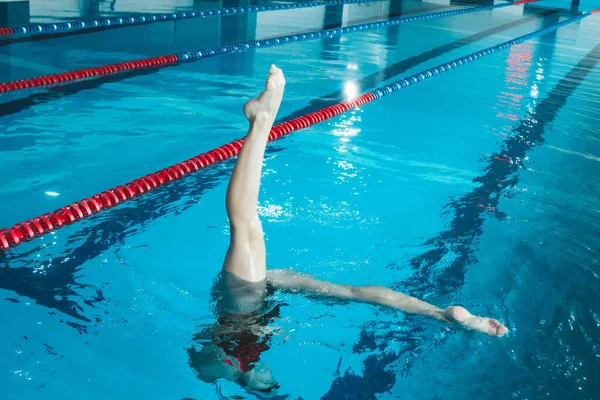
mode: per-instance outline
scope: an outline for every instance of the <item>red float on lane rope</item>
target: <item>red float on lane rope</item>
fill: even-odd
[[[75,202],[50,213],[16,224],[11,229],[0,229],[0,252],[15,247],[24,241],[28,241],[84,219],[137,197],[141,196],[153,190],[214,164],[236,156],[242,147],[245,139],[239,139],[209,151],[125,184],[105,191],[88,198]],[[269,141],[275,140],[295,131],[311,126],[363,104],[376,100],[376,96],[369,92],[351,101],[346,101],[282,123],[273,127],[269,135]],[[163,62],[170,62],[169,58]]]
[[[38,77],[0,84],[0,93],[13,91],[26,88],[43,87],[59,83],[69,82],[112,74],[125,71],[133,70],[150,66],[157,67],[162,67],[175,64],[179,61],[176,55],[170,55],[166,56],[154,57],[133,62],[123,62],[100,67],[92,67],[74,71]]]
[[[513,2],[513,5],[519,5],[526,4],[534,2],[537,2],[541,0],[521,0],[519,1]]]

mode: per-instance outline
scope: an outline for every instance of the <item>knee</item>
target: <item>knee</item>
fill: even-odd
[[[258,241],[263,241],[264,234],[262,228],[261,220],[257,217],[251,220],[247,221],[236,221],[232,220],[231,222],[232,236],[243,237],[247,240],[251,242]]]

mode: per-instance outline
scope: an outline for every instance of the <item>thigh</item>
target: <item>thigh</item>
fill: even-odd
[[[228,272],[245,281],[252,282],[260,282],[266,280],[266,252],[262,228],[259,220],[258,222],[248,227],[232,228],[229,248],[227,252],[223,266],[224,271]]]
[[[239,326],[241,322],[250,323],[252,319],[258,315],[262,314],[266,307],[266,299],[269,293],[266,279],[259,282],[250,282],[239,278],[233,274],[224,270],[219,276],[213,288],[213,296],[216,302],[216,310],[220,318],[225,318],[225,320],[219,320],[221,325],[227,325],[226,321],[230,320],[236,322],[231,325]]]

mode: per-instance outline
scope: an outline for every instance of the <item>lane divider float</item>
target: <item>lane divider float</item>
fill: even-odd
[[[138,197],[209,166],[233,157],[238,154],[244,142],[242,138],[140,178],[63,207],[57,210],[17,224],[10,228],[0,229],[0,251],[8,250],[28,241],[84,219]],[[556,24],[445,63],[391,83],[361,95],[355,99],[339,103],[274,126],[269,135],[269,141],[273,141],[294,132],[332,118],[340,114],[398,91],[491,54],[573,23],[592,14],[585,13]]]
[[[74,20],[65,22],[33,24],[0,28],[0,40],[5,39],[46,35],[60,33],[79,33],[90,30],[118,28],[123,27],[169,21],[216,16],[222,16],[283,10],[298,9],[347,4],[357,4],[381,2],[386,0],[329,0],[317,2],[307,2],[291,4],[281,4],[245,7],[235,7],[196,11],[185,11],[169,13],[161,13],[125,16],[101,18],[86,20]]]
[[[0,83],[0,93],[14,92],[26,89],[68,84],[83,80],[135,70],[142,70],[154,68],[162,68],[179,64],[194,62],[199,60],[224,54],[242,52],[256,48],[271,47],[293,42],[300,42],[319,38],[336,36],[348,33],[363,31],[415,21],[472,13],[515,5],[536,2],[541,0],[523,0],[513,3],[508,3],[435,13],[409,17],[396,18],[370,23],[359,24],[341,28],[335,28],[299,34],[283,36],[270,39],[250,41],[198,51],[191,51],[168,55],[89,68],[4,83]]]

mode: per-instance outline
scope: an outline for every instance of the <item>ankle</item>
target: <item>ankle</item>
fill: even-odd
[[[264,111],[258,111],[250,121],[250,123],[252,127],[261,128],[269,127],[273,125],[274,120],[273,116],[269,113]]]
[[[447,322],[450,323],[454,322],[454,319],[450,313],[447,309],[437,309],[435,313],[434,317],[441,321]]]

